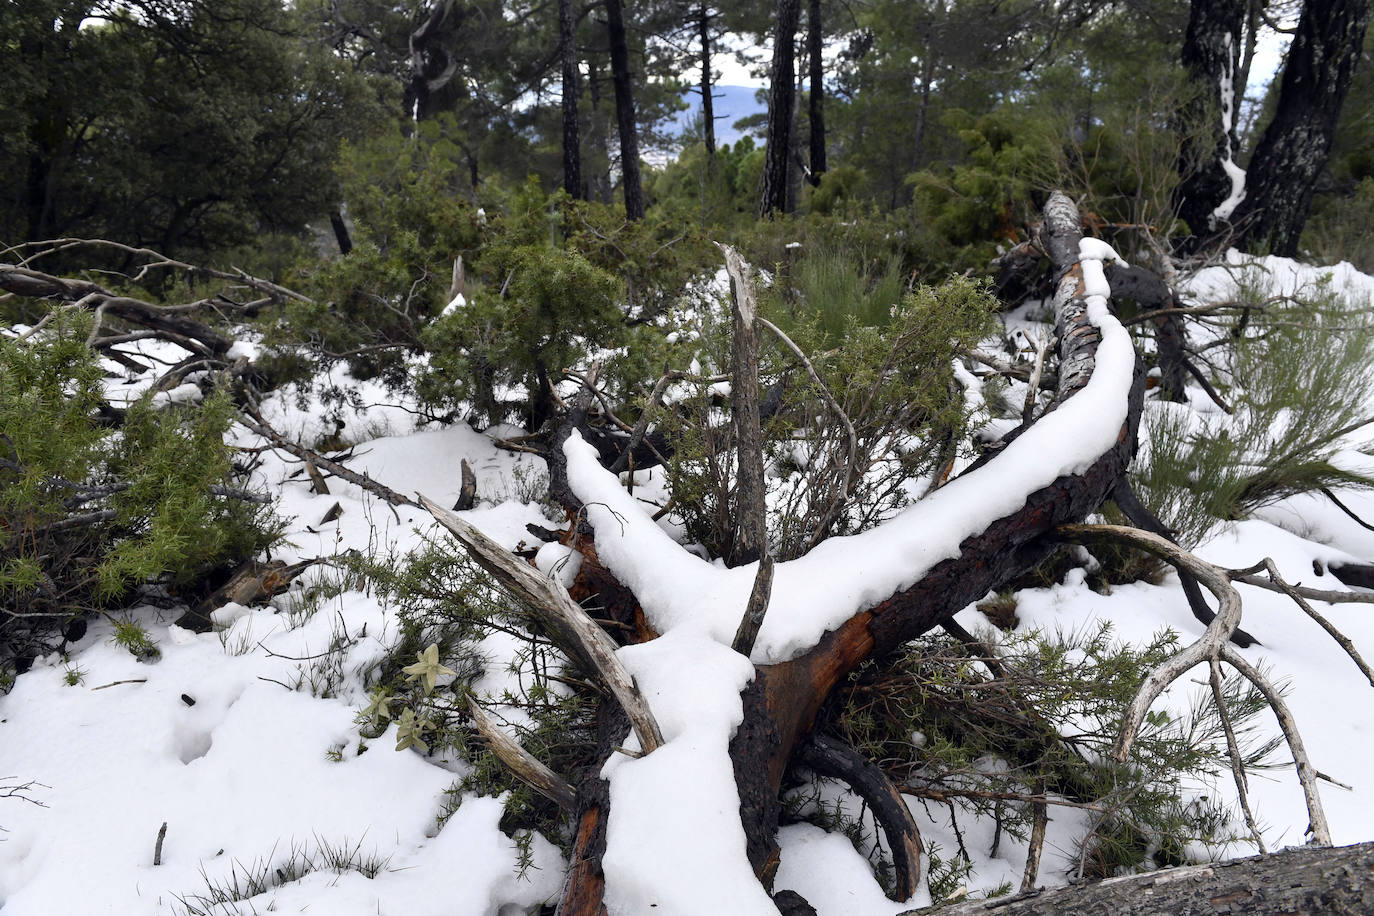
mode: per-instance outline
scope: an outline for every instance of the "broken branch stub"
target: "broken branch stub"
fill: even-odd
[[[594,673],[621,705],[629,718],[644,753],[650,753],[663,743],[663,738],[649,705],[627,670],[616,655],[617,645],[568,594],[561,584],[545,577],[507,552],[476,528],[420,494],[420,505],[455,536],[471,557],[524,605],[546,630],[550,639],[588,671]]]
[[[519,779],[566,811],[576,811],[576,794],[573,787],[527,751],[517,742],[500,729],[487,712],[470,696],[468,700],[468,711],[476,729],[496,757]]]

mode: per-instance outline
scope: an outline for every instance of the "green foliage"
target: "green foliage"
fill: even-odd
[[[212,393],[201,405],[155,409],[147,398],[128,407],[122,428],[115,430],[99,422],[101,373],[94,355],[86,349],[83,324],[63,315],[52,328],[27,342],[0,338],[0,592],[8,609],[31,617],[5,615],[0,621],[0,646],[7,655],[78,615],[125,603],[140,585],[154,581],[171,586],[193,583],[212,568],[256,554],[278,538],[276,524],[265,507],[211,491],[232,481],[231,453],[222,440],[235,413],[226,396]]]
[[[1374,163],[1367,167],[1371,174],[1361,179],[1351,194],[1343,196],[1334,195],[1317,199],[1314,203],[1312,215],[1305,227],[1301,247],[1312,254],[1320,263],[1334,263],[1341,260],[1349,261],[1358,269],[1367,273],[1374,272]]]
[[[69,235],[104,237],[200,256],[256,239],[262,231],[302,232],[308,220],[324,215],[339,202],[331,166],[340,137],[355,135],[372,120],[373,91],[321,47],[305,41],[296,12],[272,0],[171,4],[140,1],[111,8],[90,2],[45,1],[4,6],[0,16],[0,114],[6,142],[0,149],[0,165],[14,178],[0,194],[0,237],[12,242]]]
[[[981,285],[962,278],[905,292],[902,278],[889,271],[873,276],[856,276],[853,264],[823,256],[808,266],[798,265],[789,277],[790,302],[776,289],[766,293],[761,308],[789,330],[855,428],[856,452],[850,455],[847,432],[813,380],[790,352],[765,335],[760,360],[761,384],[781,390],[782,405],[764,427],[770,538],[779,559],[798,555],[826,536],[858,532],[885,518],[916,495],[903,482],[918,481],[951,461],[973,418],[953,377],[953,359],[985,336],[996,303]],[[677,509],[690,535],[715,556],[728,556],[734,526],[729,510],[734,471],[732,462],[719,449],[724,437],[713,429],[711,387],[697,385],[695,397],[663,420],[677,444],[669,472]],[[723,326],[703,329],[698,359],[718,367],[728,364],[723,350],[729,331]]]
[[[161,651],[143,626],[138,622],[128,619],[115,619],[114,624],[114,631],[111,637],[113,643],[125,649],[138,660],[145,662],[157,661],[161,656]]]
[[[847,742],[883,765],[889,776],[909,794],[947,803],[956,798],[966,813],[995,819],[999,830],[1023,842],[1028,838],[1034,809],[1026,798],[1046,794],[1093,806],[1093,824],[1081,841],[1086,875],[1108,877],[1119,869],[1181,863],[1190,844],[1214,845],[1234,839],[1226,814],[1188,791],[1196,779],[1210,780],[1229,769],[1224,726],[1209,692],[1182,720],[1151,712],[1126,764],[1112,763],[1112,753],[1126,709],[1148,673],[1178,648],[1175,636],[1165,631],[1140,648],[1114,642],[1108,623],[1093,630],[1075,634],[1023,633],[1004,637],[996,650],[935,637],[922,638],[892,663],[861,668],[844,692],[844,709],[830,721]],[[1254,741],[1256,717],[1266,708],[1264,698],[1238,677],[1224,681],[1223,697],[1249,769],[1262,765],[1276,743]]]
[[[177,903],[172,909],[187,916],[232,916],[258,912],[251,905],[247,911],[238,905],[273,889],[298,881],[315,872],[328,872],[339,876],[351,872],[370,880],[389,869],[390,858],[363,852],[363,840],[333,843],[316,835],[313,848],[309,842],[292,842],[285,855],[277,856],[275,844],[271,852],[246,864],[233,859],[228,875],[213,878],[203,866],[200,874],[206,890],[175,896]]]
[[[1346,302],[1329,289],[1309,290],[1296,300],[1273,296],[1264,277],[1253,274],[1238,286],[1235,302],[1246,308],[1228,331],[1236,338],[1222,388],[1231,401],[1232,415],[1214,413],[1203,417],[1172,404],[1152,403],[1144,418],[1148,448],[1131,473],[1141,496],[1187,547],[1202,541],[1223,522],[1244,518],[1256,509],[1292,495],[1335,486],[1368,488],[1374,481],[1332,463],[1343,438],[1361,420],[1374,386],[1366,371],[1374,336],[1365,319],[1364,304]]]

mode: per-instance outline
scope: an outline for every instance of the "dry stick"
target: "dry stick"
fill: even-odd
[[[305,461],[311,462],[339,478],[371,492],[392,505],[405,505],[420,508],[420,504],[374,480],[327,458],[312,450],[291,441],[272,428],[252,404],[244,406],[238,421],[252,431],[270,440],[277,446]]]
[[[1330,636],[1349,656],[1372,686],[1374,686],[1374,673],[1363,659],[1351,640],[1311,606],[1296,589],[1283,580],[1272,560],[1267,557],[1263,562],[1270,579]]]
[[[756,293],[749,266],[732,246],[718,245],[724,255],[733,290],[731,367],[733,378],[731,389],[732,424],[735,438],[736,470],[734,537],[730,552],[732,564],[743,565],[759,559],[768,552],[766,524],[763,444],[759,412],[756,320],[758,316]]]
[[[1374,604],[1374,592],[1339,591],[1315,589],[1303,586],[1291,585],[1292,592],[1305,598],[1333,604],[1348,603],[1365,603]],[[1249,571],[1233,570],[1226,570],[1228,577],[1233,581],[1284,594],[1285,590],[1276,584],[1253,574]],[[1263,568],[1263,564],[1259,564],[1257,568]]]
[[[1323,487],[1319,490],[1345,514],[1366,530],[1374,531],[1374,526],[1366,522],[1338,498],[1335,495],[1329,488]]]
[[[140,683],[146,683],[148,678],[139,678],[137,679],[130,679],[120,680],[91,688],[92,691],[101,690],[111,687],[120,685]]]
[[[153,866],[161,866],[163,844],[168,826],[167,822],[163,822],[157,834],[154,853]]]
[[[746,657],[750,656],[767,611],[771,595],[774,566],[774,562],[771,554],[765,553],[761,558],[747,606],[731,645],[732,649]]]
[[[1028,387],[1022,413],[1022,422],[1027,424],[1031,422],[1047,350],[1052,340],[1051,335],[1045,335],[1039,341],[1032,371],[1028,383]]]
[[[474,725],[494,755],[519,779],[566,811],[572,812],[576,810],[576,792],[572,786],[531,754],[499,728],[495,722],[473,697],[468,696],[468,710]]]
[[[313,458],[306,456],[304,462],[307,473],[311,481],[314,492],[318,495],[330,495],[330,492],[323,476],[316,466]]]
[[[1020,891],[1027,892],[1035,888],[1048,820],[1048,808],[1044,802],[1036,802],[1033,807],[1033,824]],[[1042,779],[1037,786],[1038,795],[1044,793],[1044,784]]]
[[[612,473],[619,474],[627,469],[631,454],[639,445],[647,433],[651,413],[654,408],[661,406],[660,402],[669,383],[673,381],[691,381],[696,383],[709,385],[731,380],[728,374],[720,374],[709,376],[697,376],[680,370],[670,370],[660,377],[652,390],[644,409],[632,430],[628,442],[614,464],[607,469]],[[663,456],[657,455],[663,463],[667,463]]]
[[[858,451],[856,431],[848,415],[824,383],[811,362],[791,338],[775,325],[760,316],[757,321],[772,333],[800,360],[823,399],[840,420],[845,428],[848,445],[848,454],[841,489],[812,533],[804,550],[811,550],[825,537],[825,533],[847,500],[854,484],[854,471]]]
[[[1239,746],[1224,699],[1220,666],[1218,660],[1214,658],[1209,660],[1210,684],[1224,731],[1234,779],[1238,793],[1238,800],[1248,828],[1261,854],[1266,854],[1267,850],[1249,804],[1248,795],[1248,781],[1240,753]]]
[[[1297,728],[1296,722],[1283,698],[1268,679],[1237,652],[1223,641],[1220,650],[1220,658],[1239,672],[1254,684],[1267,699],[1277,719],[1292,752],[1299,780],[1302,787],[1310,818],[1310,828],[1315,844],[1327,846],[1332,845],[1330,829],[1324,813],[1316,783],[1318,775],[1306,752]]]
[[[569,595],[561,584],[543,576],[530,566],[519,561],[476,528],[420,494],[420,504],[454,535],[472,558],[521,601],[545,628],[551,640],[601,680],[625,711],[646,754],[663,744],[663,738],[647,701],[616,654],[617,645]]]

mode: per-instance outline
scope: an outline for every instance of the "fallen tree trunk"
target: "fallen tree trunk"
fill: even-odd
[[[1268,855],[1205,865],[1180,867],[1076,886],[908,912],[902,916],[933,913],[943,916],[971,916],[994,913],[998,916],[1057,916],[1068,912],[1082,916],[1153,916],[1164,913],[1374,913],[1374,842],[1344,847],[1299,847]]]
[[[984,488],[1004,488],[1015,494],[1004,513],[990,512],[937,562],[914,560],[913,582],[834,621],[801,651],[784,651],[769,642],[769,619],[753,654],[753,677],[742,683],[740,721],[727,745],[739,804],[738,815],[750,868],[767,889],[779,863],[775,836],[781,812],[779,794],[786,769],[803,747],[821,708],[836,687],[865,660],[887,656],[987,592],[1034,567],[1054,549],[1053,528],[1092,513],[1109,495],[1133,455],[1143,390],[1142,372],[1123,329],[1107,312],[1101,260],[1116,258],[1103,243],[1081,245],[1078,211],[1066,197],[1055,194],[1045,209],[1043,249],[1050,252],[1057,276],[1058,388],[1054,400],[1038,421],[1017,432],[1025,445],[1007,448],[936,493],[956,502]],[[574,519],[573,545],[584,557],[574,595],[598,594],[599,615],[620,621],[633,642],[653,641],[674,620],[640,606],[635,583],[644,581],[621,544],[654,535],[636,526],[633,507],[609,505],[621,491],[599,489],[583,466],[571,467],[587,451],[576,434],[586,415],[574,409],[555,440],[551,458],[551,490]],[[609,890],[604,862],[613,821],[603,767],[592,767],[578,788],[579,818],[570,880],[558,912],[565,915],[603,913]],[[1068,461],[1064,470],[1040,477],[1026,491],[1020,465],[1044,461],[1041,452],[1061,450],[1086,427],[1095,451]],[[778,564],[770,617],[789,615],[788,568],[809,558]],[[726,572],[703,564],[701,591],[706,596]],[[624,732],[603,735],[603,759],[613,759]],[[1111,364],[1099,368],[1098,357],[1106,334],[1111,334]],[[755,899],[739,903],[738,912],[766,912],[770,908]],[[910,837],[891,844],[915,855],[920,838]],[[645,759],[645,763],[672,747],[675,734],[665,728],[666,747]],[[1063,414],[1039,433],[1035,428],[1055,412]],[[741,593],[736,614],[743,611],[748,599]],[[612,761],[629,768],[642,761]],[[619,812],[621,825],[635,812]],[[866,786],[868,794],[881,793],[881,787]]]

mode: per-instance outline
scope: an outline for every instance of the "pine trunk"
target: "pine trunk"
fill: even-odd
[[[645,209],[640,172],[636,120],[627,39],[621,0],[606,0],[607,23],[621,153],[622,183],[627,219],[638,220],[644,216]]]
[[[563,169],[563,187],[573,199],[582,199],[584,195],[582,186],[579,141],[577,66],[575,40],[575,18],[571,0],[559,0],[559,32],[561,64]]]
[[[1304,6],[1284,68],[1276,113],[1256,148],[1250,164],[1245,197],[1232,220],[1240,229],[1240,245],[1246,250],[1294,257],[1311,204],[1315,183],[1327,161],[1337,121],[1358,60],[1370,14],[1370,0],[1310,0]]]
[[[766,149],[760,212],[764,218],[771,218],[774,211],[786,210],[789,155],[791,148],[791,130],[794,100],[794,43],[800,17],[800,0],[778,0],[775,15],[766,142]]]
[[[703,2],[698,11],[699,38],[701,45],[701,68],[700,91],[702,100],[703,138],[708,158],[714,158],[716,150],[712,88],[712,56],[710,30],[710,16],[708,7]]]
[[[1230,91],[1240,69],[1241,35],[1247,10],[1247,0],[1193,0],[1182,52],[1182,62],[1190,80],[1190,92],[1179,114],[1177,127],[1182,143],[1177,167],[1181,181],[1174,196],[1178,214],[1196,238],[1208,237],[1217,227],[1216,209],[1232,194],[1232,180],[1222,163],[1234,159],[1239,151],[1235,128],[1234,93]]]
[[[824,90],[823,83],[823,36],[820,0],[809,0],[808,15],[808,48],[809,66],[810,182],[814,186],[819,184],[820,177],[827,169],[825,127],[823,113]]]
[[[810,754],[804,743],[830,693],[866,660],[886,657],[982,595],[1034,567],[1054,548],[1053,529],[1098,509],[1123,475],[1133,453],[1143,394],[1143,377],[1137,359],[1124,422],[1112,445],[1080,473],[1061,477],[1029,495],[1022,507],[962,541],[958,555],[936,564],[912,586],[855,615],[822,637],[809,651],[787,662],[755,666],[755,678],[741,693],[743,718],[729,745],[749,861],[764,886],[770,889],[779,860],[776,836],[781,810],[779,794],[786,770],[796,757]],[[1058,193],[1047,207],[1045,246],[1062,275],[1056,298],[1060,333],[1058,387],[1052,411],[1085,387],[1095,370],[1100,331],[1088,321],[1084,281],[1078,259],[1079,216],[1073,204]],[[611,801],[599,767],[591,767],[578,788],[578,827],[568,883],[558,913],[562,916],[602,913],[604,885],[601,857],[606,848]],[[631,642],[655,638],[634,597],[599,560],[594,529],[577,523],[575,546],[584,559],[571,595],[578,598],[596,596],[599,618],[616,621]],[[569,484],[562,443],[586,417],[573,410],[555,441],[550,462],[551,492],[577,520],[584,510]],[[602,746],[607,757],[626,733],[625,718],[602,703]],[[900,818],[889,818],[884,829],[894,850],[905,849],[910,860],[919,848],[919,838],[902,834]],[[825,756],[839,768],[857,774],[864,770],[843,749]],[[893,796],[897,790],[867,776],[863,779],[873,799]],[[966,473],[988,474],[989,486],[999,486],[993,460]],[[907,875],[914,875],[919,863],[909,861]]]

